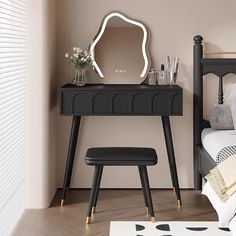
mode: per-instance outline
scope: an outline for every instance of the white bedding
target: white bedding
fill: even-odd
[[[225,147],[232,146],[236,146],[236,109],[236,84],[234,84],[229,92],[225,96],[225,101],[230,104],[234,122],[235,130],[214,130],[210,128],[203,130],[201,138],[203,146],[213,159],[216,161],[217,154]],[[216,210],[218,215],[220,224],[223,225],[229,225],[229,227],[233,236],[236,236],[236,193],[233,194],[227,201],[223,203],[218,197],[214,190],[212,189],[211,185],[207,182],[203,188],[203,192],[209,199],[213,206]]]
[[[233,236],[236,236],[236,216],[234,216],[230,222],[229,224],[229,228]]]
[[[221,227],[228,227],[230,221],[235,214],[236,212],[236,194],[233,194],[226,202],[222,202],[217,195],[211,186],[209,182],[207,182],[204,186],[202,192],[202,194],[207,196],[212,205],[216,211],[217,213],[220,226]]]
[[[235,131],[233,130],[215,130],[211,128],[208,128],[203,130],[201,135],[202,143],[202,144],[205,149],[215,161],[218,153],[221,149],[225,147],[230,146],[236,145],[236,138]]]

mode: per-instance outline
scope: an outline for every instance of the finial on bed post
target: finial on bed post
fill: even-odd
[[[196,35],[193,39],[195,44],[202,44],[203,38],[201,35]]]
[[[203,119],[203,68],[202,64],[203,52],[203,47],[202,45],[203,37],[199,35],[197,35],[192,39],[194,40],[193,53],[193,89],[194,93],[193,102],[193,127],[194,161],[194,181],[195,189],[201,189],[201,176],[199,172],[198,171],[198,164],[199,166],[198,157],[198,147],[201,143],[201,134],[203,126],[202,127]]]

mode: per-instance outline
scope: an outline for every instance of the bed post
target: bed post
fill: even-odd
[[[202,144],[201,143],[201,133],[202,129],[203,113],[203,72],[202,66],[203,50],[202,42],[203,40],[202,36],[198,35],[194,37],[193,58],[193,89],[194,93],[193,100],[193,130],[194,164],[194,186],[196,190],[197,190],[201,189],[202,179],[199,170],[198,148],[198,145]]]

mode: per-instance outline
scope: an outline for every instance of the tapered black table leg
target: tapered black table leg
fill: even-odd
[[[162,123],[164,132],[165,140],[167,151],[169,163],[170,170],[171,174],[172,182],[176,192],[177,200],[179,206],[181,206],[182,205],[180,192],[179,188],[179,184],[177,172],[175,157],[173,143],[171,129],[170,123],[169,116],[162,116]]]
[[[74,160],[76,148],[78,135],[81,117],[79,116],[73,116],[72,124],[68,150],[67,159],[64,177],[63,190],[61,202],[61,206],[63,205],[65,197],[66,197],[66,191],[70,184],[72,172]]]
[[[169,149],[167,144],[167,140],[166,136],[168,132],[168,127],[167,129],[165,128],[166,122],[165,124],[165,119],[166,118],[162,117],[162,121],[164,132],[165,139],[167,152],[168,154],[168,160],[169,158]],[[170,160],[169,163],[170,171],[172,184],[175,194],[176,192],[176,188],[175,190],[176,186],[176,183],[173,171],[172,170],[170,163]],[[169,126],[170,128],[170,124],[169,122]],[[172,138],[172,134],[170,134],[171,136]],[[173,147],[173,144],[172,145]]]
[[[95,209],[96,209],[97,202],[99,191],[101,181],[103,169],[103,166],[99,166],[98,175],[97,179],[98,178],[96,183],[97,183],[95,187],[95,195],[94,200],[92,206],[93,206],[92,209],[92,214],[95,213]]]
[[[145,205],[147,213],[149,213],[148,206],[147,198],[144,184],[142,175],[141,171],[141,167],[139,166],[138,165],[139,172],[141,183],[143,193]]]

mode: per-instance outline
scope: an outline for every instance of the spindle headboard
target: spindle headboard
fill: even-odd
[[[202,148],[201,137],[201,133],[204,128],[209,127],[209,122],[203,119],[203,79],[204,75],[211,73],[219,77],[218,98],[218,103],[223,105],[224,99],[223,86],[224,76],[230,73],[236,74],[236,58],[204,58],[203,45],[202,46],[203,40],[202,36],[198,35],[194,37],[193,56],[193,89],[194,93],[193,102],[193,127],[194,161],[194,182],[196,190],[201,188],[201,181],[202,177],[201,173],[205,172],[207,170],[201,171],[201,167],[199,157],[199,148]],[[232,52],[209,53],[209,52],[205,54],[235,54]]]

